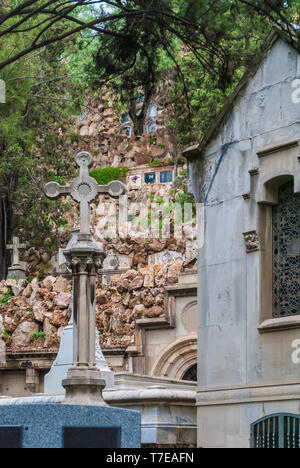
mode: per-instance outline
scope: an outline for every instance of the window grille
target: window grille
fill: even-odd
[[[273,317],[276,318],[300,314],[300,215],[300,194],[294,194],[293,182],[289,182],[279,188],[279,205],[273,208]]]
[[[169,183],[173,181],[173,172],[171,171],[165,171],[160,173],[160,183]]]
[[[290,448],[300,448],[300,416],[289,414],[276,414],[265,417],[251,425],[251,448],[263,448],[267,449]]]

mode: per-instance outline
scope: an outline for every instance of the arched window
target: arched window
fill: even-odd
[[[277,318],[296,315],[300,315],[300,215],[300,194],[294,194],[294,189],[293,182],[291,181],[279,187],[279,204],[273,208],[273,317]]]
[[[195,364],[187,370],[182,378],[182,380],[186,381],[197,382],[197,364]]]
[[[300,416],[289,414],[275,414],[263,418],[251,425],[251,448],[273,449],[290,448],[300,448]]]
[[[152,133],[156,132],[157,128],[157,124],[155,120],[151,120],[146,126],[146,129],[147,133]]]
[[[157,116],[158,112],[157,106],[155,104],[151,104],[148,109],[147,114],[147,118],[153,118]]]
[[[123,124],[130,123],[131,121],[131,120],[130,116],[128,112],[124,113],[121,116],[120,120],[121,124]]]

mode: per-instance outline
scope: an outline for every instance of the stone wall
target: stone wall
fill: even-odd
[[[71,300],[72,286],[70,280],[61,276],[57,277],[49,276],[39,283],[36,278],[30,283],[25,280],[15,280],[11,279],[0,282],[0,339],[4,339],[8,350],[23,349],[58,348],[60,336],[71,315]],[[154,265],[138,270],[128,270],[125,274],[112,276],[110,286],[102,285],[100,276],[98,283],[96,294],[97,307],[96,312],[96,320],[100,338],[100,342],[103,347],[114,347],[127,346],[135,343],[136,319],[160,317],[164,316],[164,286],[177,284],[180,272],[184,269],[183,262],[179,261],[160,265]]]

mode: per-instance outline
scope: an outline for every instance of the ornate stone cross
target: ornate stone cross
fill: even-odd
[[[13,251],[13,257],[12,266],[20,265],[19,254],[19,250],[27,248],[27,244],[23,243],[24,244],[20,244],[19,239],[18,237],[13,237],[13,243],[6,246],[7,248],[8,249]]]
[[[85,239],[90,238],[90,202],[96,198],[97,194],[102,193],[108,193],[112,198],[117,198],[125,194],[125,186],[119,181],[114,181],[107,185],[98,185],[94,178],[89,176],[89,167],[92,165],[93,159],[90,153],[86,152],[80,152],[76,157],[76,162],[80,169],[80,176],[74,179],[71,185],[62,186],[55,182],[49,182],[45,187],[46,196],[52,199],[55,199],[62,195],[70,195],[76,201],[80,203],[80,229],[79,236],[82,240]]]
[[[96,366],[95,349],[95,328],[96,290],[96,280],[97,270],[102,266],[104,255],[102,244],[96,243],[93,239],[90,232],[90,202],[95,199],[98,193],[107,193],[114,198],[120,197],[126,193],[126,186],[121,181],[114,181],[105,186],[98,185],[96,181],[89,175],[89,168],[94,160],[88,152],[80,152],[76,157],[76,162],[80,168],[80,174],[70,185],[62,186],[55,182],[48,183],[45,187],[46,195],[53,200],[61,195],[71,195],[73,199],[80,203],[80,230],[76,242],[63,251],[68,267],[72,271],[73,285],[73,308],[74,330],[73,353],[73,364],[62,384],[66,391],[65,403],[72,404],[105,405],[101,394],[106,382],[101,377],[100,369]]]

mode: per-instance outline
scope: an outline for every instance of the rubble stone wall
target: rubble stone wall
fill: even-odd
[[[72,286],[69,278],[49,276],[39,283],[36,278],[30,283],[26,280],[16,280],[10,279],[0,282],[0,338],[6,342],[7,349],[15,350],[22,349],[58,348],[61,334],[63,329],[68,323],[71,313],[71,306]],[[135,344],[135,336],[136,320],[143,318],[152,318],[164,316],[164,286],[177,284],[180,272],[184,270],[183,261],[178,261],[160,265],[153,265],[137,270],[130,269],[126,273],[113,276],[109,286],[103,285],[99,276],[96,294],[96,320],[100,342],[103,347],[117,347]]]

